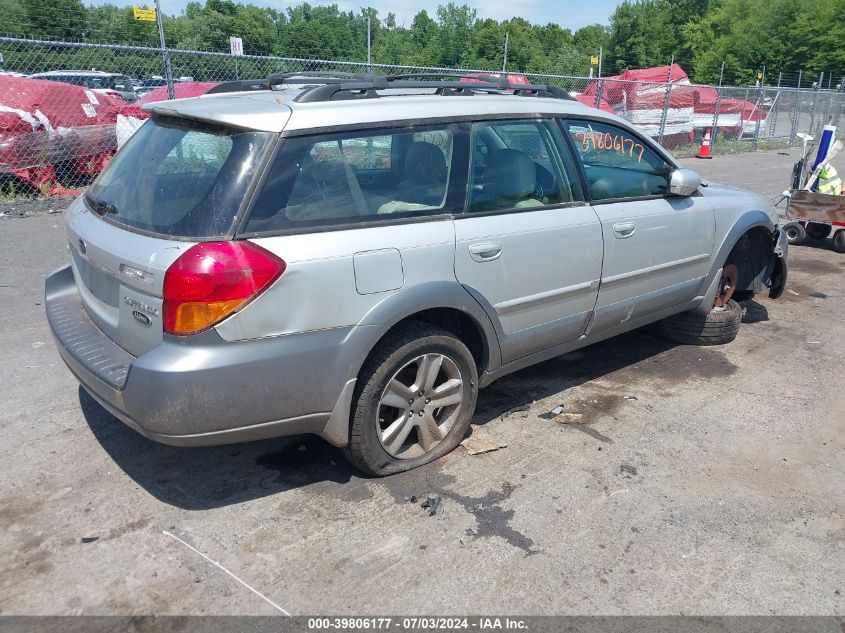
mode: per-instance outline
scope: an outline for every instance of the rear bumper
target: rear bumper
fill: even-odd
[[[339,446],[346,444],[350,401],[359,352],[351,342],[355,328],[341,328],[242,342],[225,342],[212,330],[186,339],[168,336],[160,346],[137,358],[120,348],[91,321],[82,305],[70,268],[66,267],[49,276],[45,285],[45,309],[61,357],[86,390],[110,413],[146,437],[165,444],[191,446],[233,443],[286,435],[315,433]]]

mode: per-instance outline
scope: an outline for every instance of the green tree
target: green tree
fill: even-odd
[[[26,25],[20,30],[34,37],[50,39],[77,40],[86,39],[87,11],[81,0],[21,0],[23,15]]]
[[[467,46],[471,38],[471,34],[477,18],[477,12],[467,5],[459,5],[449,2],[448,4],[438,6],[437,12],[438,22],[437,38],[438,42],[439,57],[437,64],[441,66],[458,66],[467,61]]]

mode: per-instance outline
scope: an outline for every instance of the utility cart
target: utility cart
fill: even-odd
[[[845,252],[845,196],[828,192],[823,193],[813,190],[817,180],[829,162],[844,147],[841,140],[832,142],[836,127],[825,126],[821,146],[819,152],[823,157],[817,157],[812,169],[808,169],[808,143],[815,138],[807,133],[796,134],[803,142],[802,158],[794,165],[790,190],[784,192],[781,200],[787,199],[786,218],[788,222],[783,228],[790,244],[799,244],[808,239],[821,240],[833,234],[833,247],[839,253]]]
[[[833,246],[836,251],[841,253],[845,252],[845,195],[832,195],[819,193],[802,189],[794,189],[790,191],[786,213],[787,224],[783,228],[786,233],[790,244],[798,244],[808,239],[822,240],[833,234]]]

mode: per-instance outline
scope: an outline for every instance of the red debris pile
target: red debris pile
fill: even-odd
[[[70,185],[100,172],[116,149],[115,123],[122,100],[70,84],[19,77],[0,75],[0,174],[11,175],[14,179],[47,195],[73,195],[77,192],[62,185]]]

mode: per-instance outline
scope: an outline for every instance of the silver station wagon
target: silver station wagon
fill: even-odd
[[[450,452],[465,436],[480,389],[508,373],[647,324],[673,341],[690,344],[723,344],[735,338],[742,317],[739,301],[765,289],[776,299],[786,281],[786,243],[769,200],[747,192],[708,185],[622,119],[581,105],[562,90],[546,86],[366,75],[332,76],[274,75],[264,80],[223,84],[201,97],[144,105],[151,116],[87,191],[65,212],[71,263],[46,280],[46,312],[62,357],[84,387],[109,413],[156,442],[188,446],[229,443],[302,433],[315,433],[343,450],[355,466],[382,476],[416,467]]]

